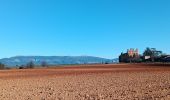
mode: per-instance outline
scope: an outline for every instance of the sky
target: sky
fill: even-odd
[[[95,56],[107,58],[117,58],[121,52],[125,52],[129,48],[138,48],[141,54],[146,47],[153,47],[166,53],[170,53],[170,49],[169,45],[170,41],[170,0],[1,0],[0,3],[0,58],[23,55],[28,56],[38,55],[47,56]]]

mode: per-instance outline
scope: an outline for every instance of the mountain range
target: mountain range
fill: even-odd
[[[46,62],[49,65],[58,65],[73,64],[93,64],[108,63],[117,63],[118,61],[117,57],[116,59],[109,59],[97,57],[89,56],[16,56],[14,57],[0,59],[0,62],[6,65],[7,66],[18,66],[25,65],[29,62],[31,61],[35,63],[33,64],[40,65],[41,65],[42,62]]]

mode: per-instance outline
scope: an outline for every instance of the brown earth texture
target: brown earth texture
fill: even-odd
[[[133,64],[114,64],[112,65],[88,65],[70,66],[51,68],[24,69],[20,70],[15,69],[9,70],[0,70],[0,100],[170,100],[170,66],[161,65]]]

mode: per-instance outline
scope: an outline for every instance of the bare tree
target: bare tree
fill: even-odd
[[[5,65],[1,63],[0,64],[0,69],[5,69]]]
[[[33,61],[31,61],[27,63],[26,68],[30,68],[31,69],[35,67],[33,66],[35,66]]]
[[[48,65],[46,61],[42,61],[41,66],[43,67],[47,67]]]

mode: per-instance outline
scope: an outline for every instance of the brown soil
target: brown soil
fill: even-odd
[[[117,64],[113,65],[90,65],[68,66],[56,68],[29,69],[17,70],[4,70],[0,71],[0,100],[115,100],[170,100],[170,67],[166,65],[167,66],[161,65],[154,65],[136,64],[132,65],[128,64]]]

